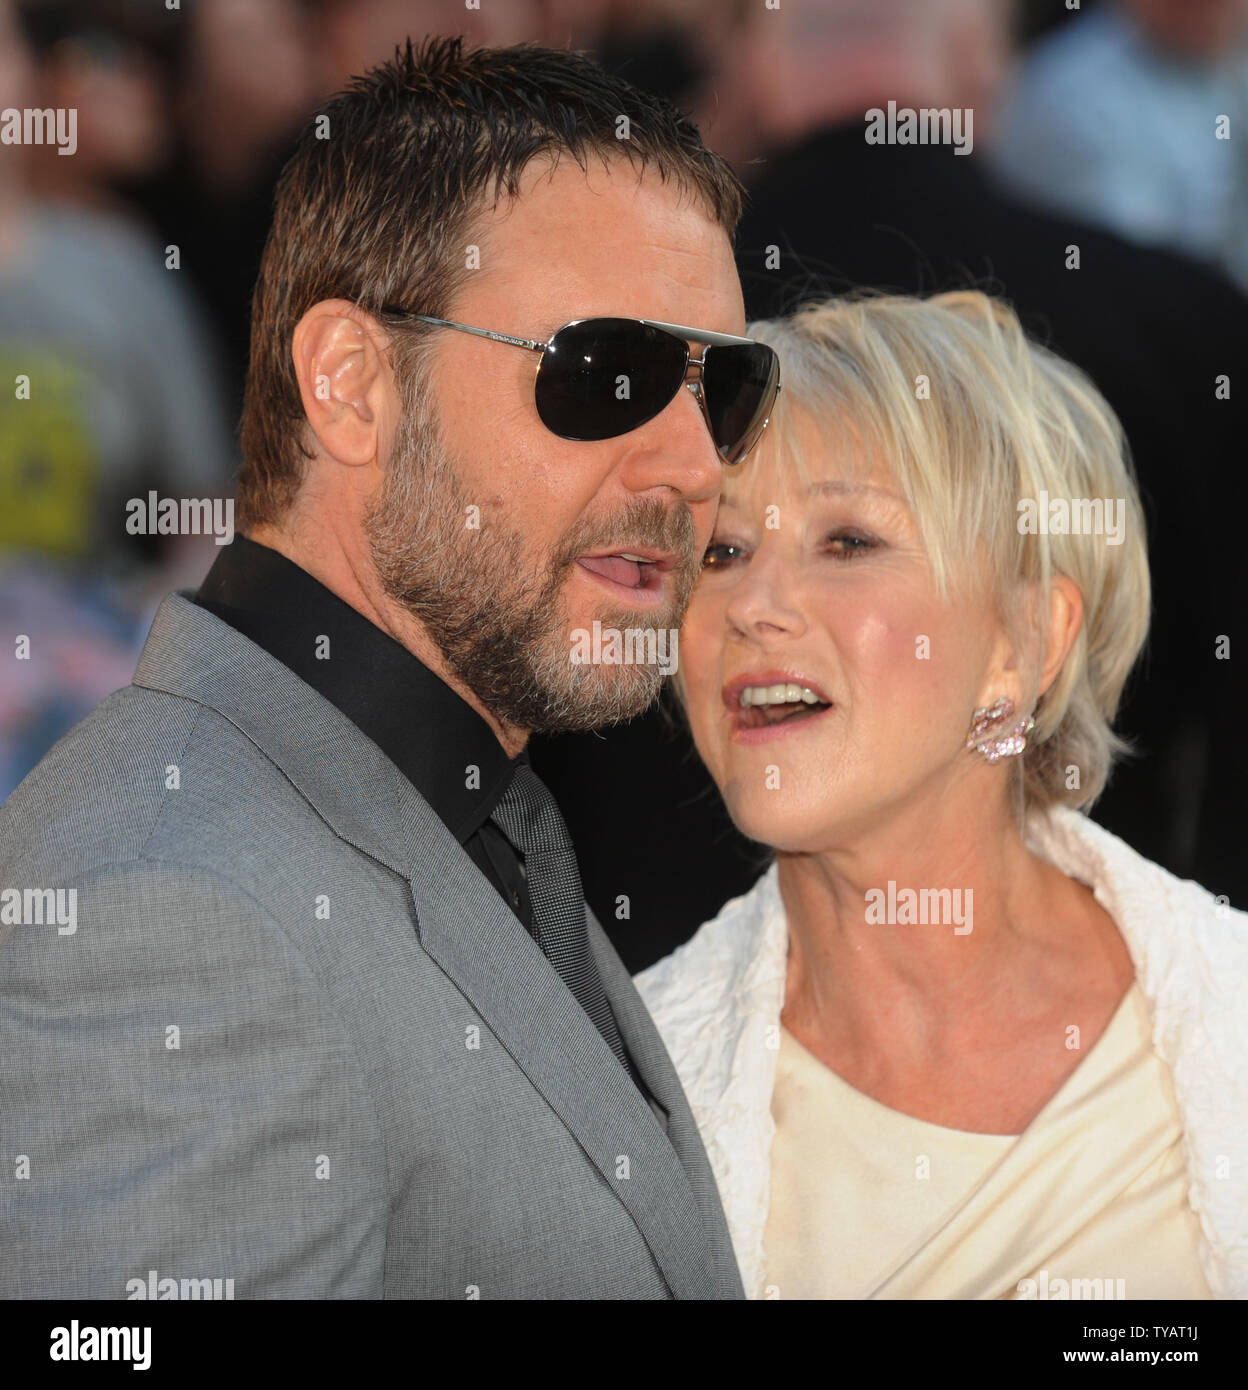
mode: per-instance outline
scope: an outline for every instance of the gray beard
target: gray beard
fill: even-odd
[[[467,526],[471,503],[442,437],[422,407],[407,411],[395,439],[385,483],[364,519],[373,561],[386,594],[422,625],[455,675],[497,719],[533,733],[582,732],[631,719],[652,705],[664,678],[658,664],[577,665],[571,659],[572,637],[561,594],[576,556],[603,546],[648,546],[672,551],[683,557],[671,574],[672,596],[661,608],[597,614],[605,628],[677,629],[701,567],[688,505],[666,506],[656,498],[637,499],[605,521],[582,519],[567,533],[543,569],[534,569],[532,546],[501,520],[481,520],[480,530]]]

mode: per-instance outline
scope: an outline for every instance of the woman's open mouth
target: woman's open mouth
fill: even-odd
[[[834,707],[818,688],[799,681],[770,681],[747,684],[737,681],[725,690],[725,701],[729,708],[733,737],[744,742],[762,742],[783,736],[817,720]]]

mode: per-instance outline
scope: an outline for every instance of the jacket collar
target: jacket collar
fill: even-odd
[[[193,590],[170,593],[158,608],[133,684],[195,701],[217,712],[256,745],[285,775],[340,838],[408,880],[421,944],[466,997],[575,1138],[631,1215],[676,1298],[723,1297],[735,1279],[708,1255],[708,1224],[716,1215],[713,1202],[700,1202],[664,1126],[626,1075],[610,1048],[532,938],[409,781],[347,717],[256,644],[192,601]],[[652,1023],[596,921],[590,937],[620,1029],[651,1091],[669,1112],[681,1104],[677,1079]],[[641,1171],[620,1173],[621,1155]]]
[[[1060,806],[1028,820],[1027,845],[1064,872],[1089,885],[1124,937],[1152,1015],[1154,1047],[1170,1068],[1185,1135],[1190,1200],[1202,1227],[1201,1265],[1216,1297],[1248,1298],[1248,1166],[1240,1158],[1248,1144],[1248,1020],[1242,1001],[1248,988],[1248,914],[1234,911],[1195,883],[1181,881],[1078,812]],[[748,893],[731,901],[682,948],[637,977],[638,989],[653,1014],[679,1072],[715,1171],[745,1287],[752,1297],[762,1296],[765,1274],[763,1239],[769,1203],[769,1155],[775,1128],[771,1113],[789,941],[775,863]]]
[[[284,554],[239,534],[222,548],[195,597],[196,604],[215,614],[262,648],[342,712],[393,761],[463,845],[491,814],[525,752],[510,760],[486,720],[417,656]],[[478,770],[472,782],[463,773],[469,764]]]

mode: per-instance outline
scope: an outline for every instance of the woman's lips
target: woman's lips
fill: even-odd
[[[802,712],[793,714],[777,722],[764,724],[757,727],[749,727],[742,721],[756,716],[756,710],[735,709],[728,712],[731,731],[731,742],[750,745],[766,743],[793,736],[822,722],[837,707],[830,705],[809,706],[810,713]]]
[[[822,683],[806,673],[778,668],[769,668],[740,673],[722,687],[721,693],[732,741],[744,744],[766,743],[798,734],[804,727],[818,723],[835,706]],[[750,704],[741,703],[749,694]]]

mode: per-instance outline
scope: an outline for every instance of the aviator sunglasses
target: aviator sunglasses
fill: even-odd
[[[572,321],[557,330],[547,342],[513,336],[388,306],[382,312],[472,334],[539,353],[534,390],[539,419],[554,435],[572,441],[596,441],[624,435],[658,416],[677,395],[683,383],[694,393],[721,459],[730,466],[743,462],[761,437],[780,387],[778,357],[771,347],[751,339],[655,321],[608,317]],[[703,345],[701,358],[691,356],[689,341]]]

